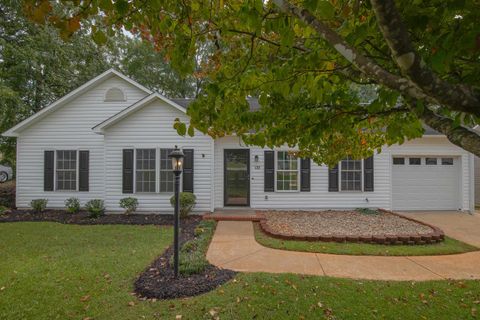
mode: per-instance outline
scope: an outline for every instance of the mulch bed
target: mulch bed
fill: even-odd
[[[173,254],[173,244],[144,271],[136,281],[134,285],[135,291],[139,297],[153,299],[170,299],[188,297],[199,295],[208,292],[229,281],[236,275],[235,271],[219,268],[209,264],[202,273],[185,276],[180,275],[178,279],[174,278],[173,270],[170,266],[169,260]],[[182,231],[180,235],[180,247],[187,241],[194,238],[194,231],[198,221],[189,220],[186,224],[182,220]]]
[[[173,215],[163,214],[131,214],[127,215],[123,214],[107,214],[96,219],[90,218],[88,212],[82,212],[71,214],[61,210],[48,210],[38,213],[28,210],[12,210],[0,216],[0,222],[10,222],[33,221],[56,222],[67,224],[94,225],[103,224],[117,224],[140,225],[173,225]],[[186,219],[198,222],[201,220],[201,216],[191,216]]]
[[[445,233],[437,227],[384,210],[379,210],[374,214],[367,214],[354,211],[337,211],[330,210],[317,212],[295,211],[269,211],[258,213],[265,218],[260,221],[260,225],[265,234],[281,239],[294,240],[338,242],[357,242],[387,244],[425,244],[443,241]]]

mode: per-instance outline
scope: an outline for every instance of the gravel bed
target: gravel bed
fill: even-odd
[[[273,230],[281,234],[286,235],[321,236],[332,236],[336,235],[351,236],[374,236],[395,235],[399,236],[406,235],[421,235],[433,232],[433,229],[427,226],[389,213],[378,211],[374,214],[367,214],[354,211],[329,211],[308,212],[304,211],[268,211],[264,212],[266,219],[266,224]]]

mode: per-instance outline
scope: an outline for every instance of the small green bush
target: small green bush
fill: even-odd
[[[7,207],[0,205],[0,215],[4,214],[8,209]]]
[[[47,207],[48,201],[47,199],[35,199],[31,201],[30,205],[32,208],[34,212],[39,213],[45,211],[46,207]]]
[[[79,212],[81,207],[79,199],[75,197],[73,197],[66,199],[65,202],[66,211],[69,213],[74,214]]]
[[[179,272],[183,275],[197,274],[203,272],[209,263],[206,258],[206,253],[215,229],[216,223],[210,220],[205,220],[200,222],[195,231],[195,238],[184,243],[181,248],[179,254]],[[173,256],[170,261],[170,263],[173,267]]]
[[[378,210],[369,208],[357,208],[356,211],[362,214],[371,215],[375,215],[379,214]]]
[[[187,217],[192,210],[195,205],[196,201],[196,197],[193,193],[187,192],[181,192],[179,197],[180,217],[183,218]],[[172,207],[176,206],[175,205],[175,196],[172,196],[170,200]]]
[[[104,215],[105,211],[104,201],[100,199],[92,199],[85,204],[85,208],[90,214],[90,218],[97,218],[103,215]]]
[[[129,197],[125,198],[122,198],[120,201],[120,207],[124,208],[125,210],[125,214],[129,214],[135,212],[138,206],[138,199],[133,197]]]

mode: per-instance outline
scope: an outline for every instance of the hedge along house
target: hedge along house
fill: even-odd
[[[189,101],[184,99],[171,100],[149,90],[114,70],[108,70],[9,130],[2,135],[17,138],[17,207],[28,209],[31,199],[46,198],[50,208],[62,208],[67,197],[78,197],[82,203],[95,198],[103,199],[109,212],[120,212],[119,201],[125,197],[136,197],[139,202],[138,210],[148,212],[172,212],[169,199],[173,193],[173,176],[168,155],[175,144],[182,148],[186,156],[181,189],[197,195],[196,211],[206,212],[225,207],[248,207],[262,209],[341,209],[363,207],[377,207],[396,210],[458,210],[474,212],[473,155],[450,143],[446,137],[428,129],[423,138],[384,148],[383,152],[371,158],[362,160],[344,159],[333,169],[317,165],[308,159],[297,159],[288,148],[264,149],[243,144],[238,137],[231,136],[215,140],[197,131],[194,137],[180,137],[173,128],[175,117],[188,122],[186,111]],[[251,104],[253,110],[259,107],[254,100]]]

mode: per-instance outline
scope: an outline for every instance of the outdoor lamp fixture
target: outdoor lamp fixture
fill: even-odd
[[[179,270],[179,198],[180,176],[182,172],[184,154],[176,145],[175,148],[169,155],[171,159],[172,163],[172,169],[175,176],[174,195],[175,199],[174,216],[174,275],[177,279],[179,274],[178,268]]]

